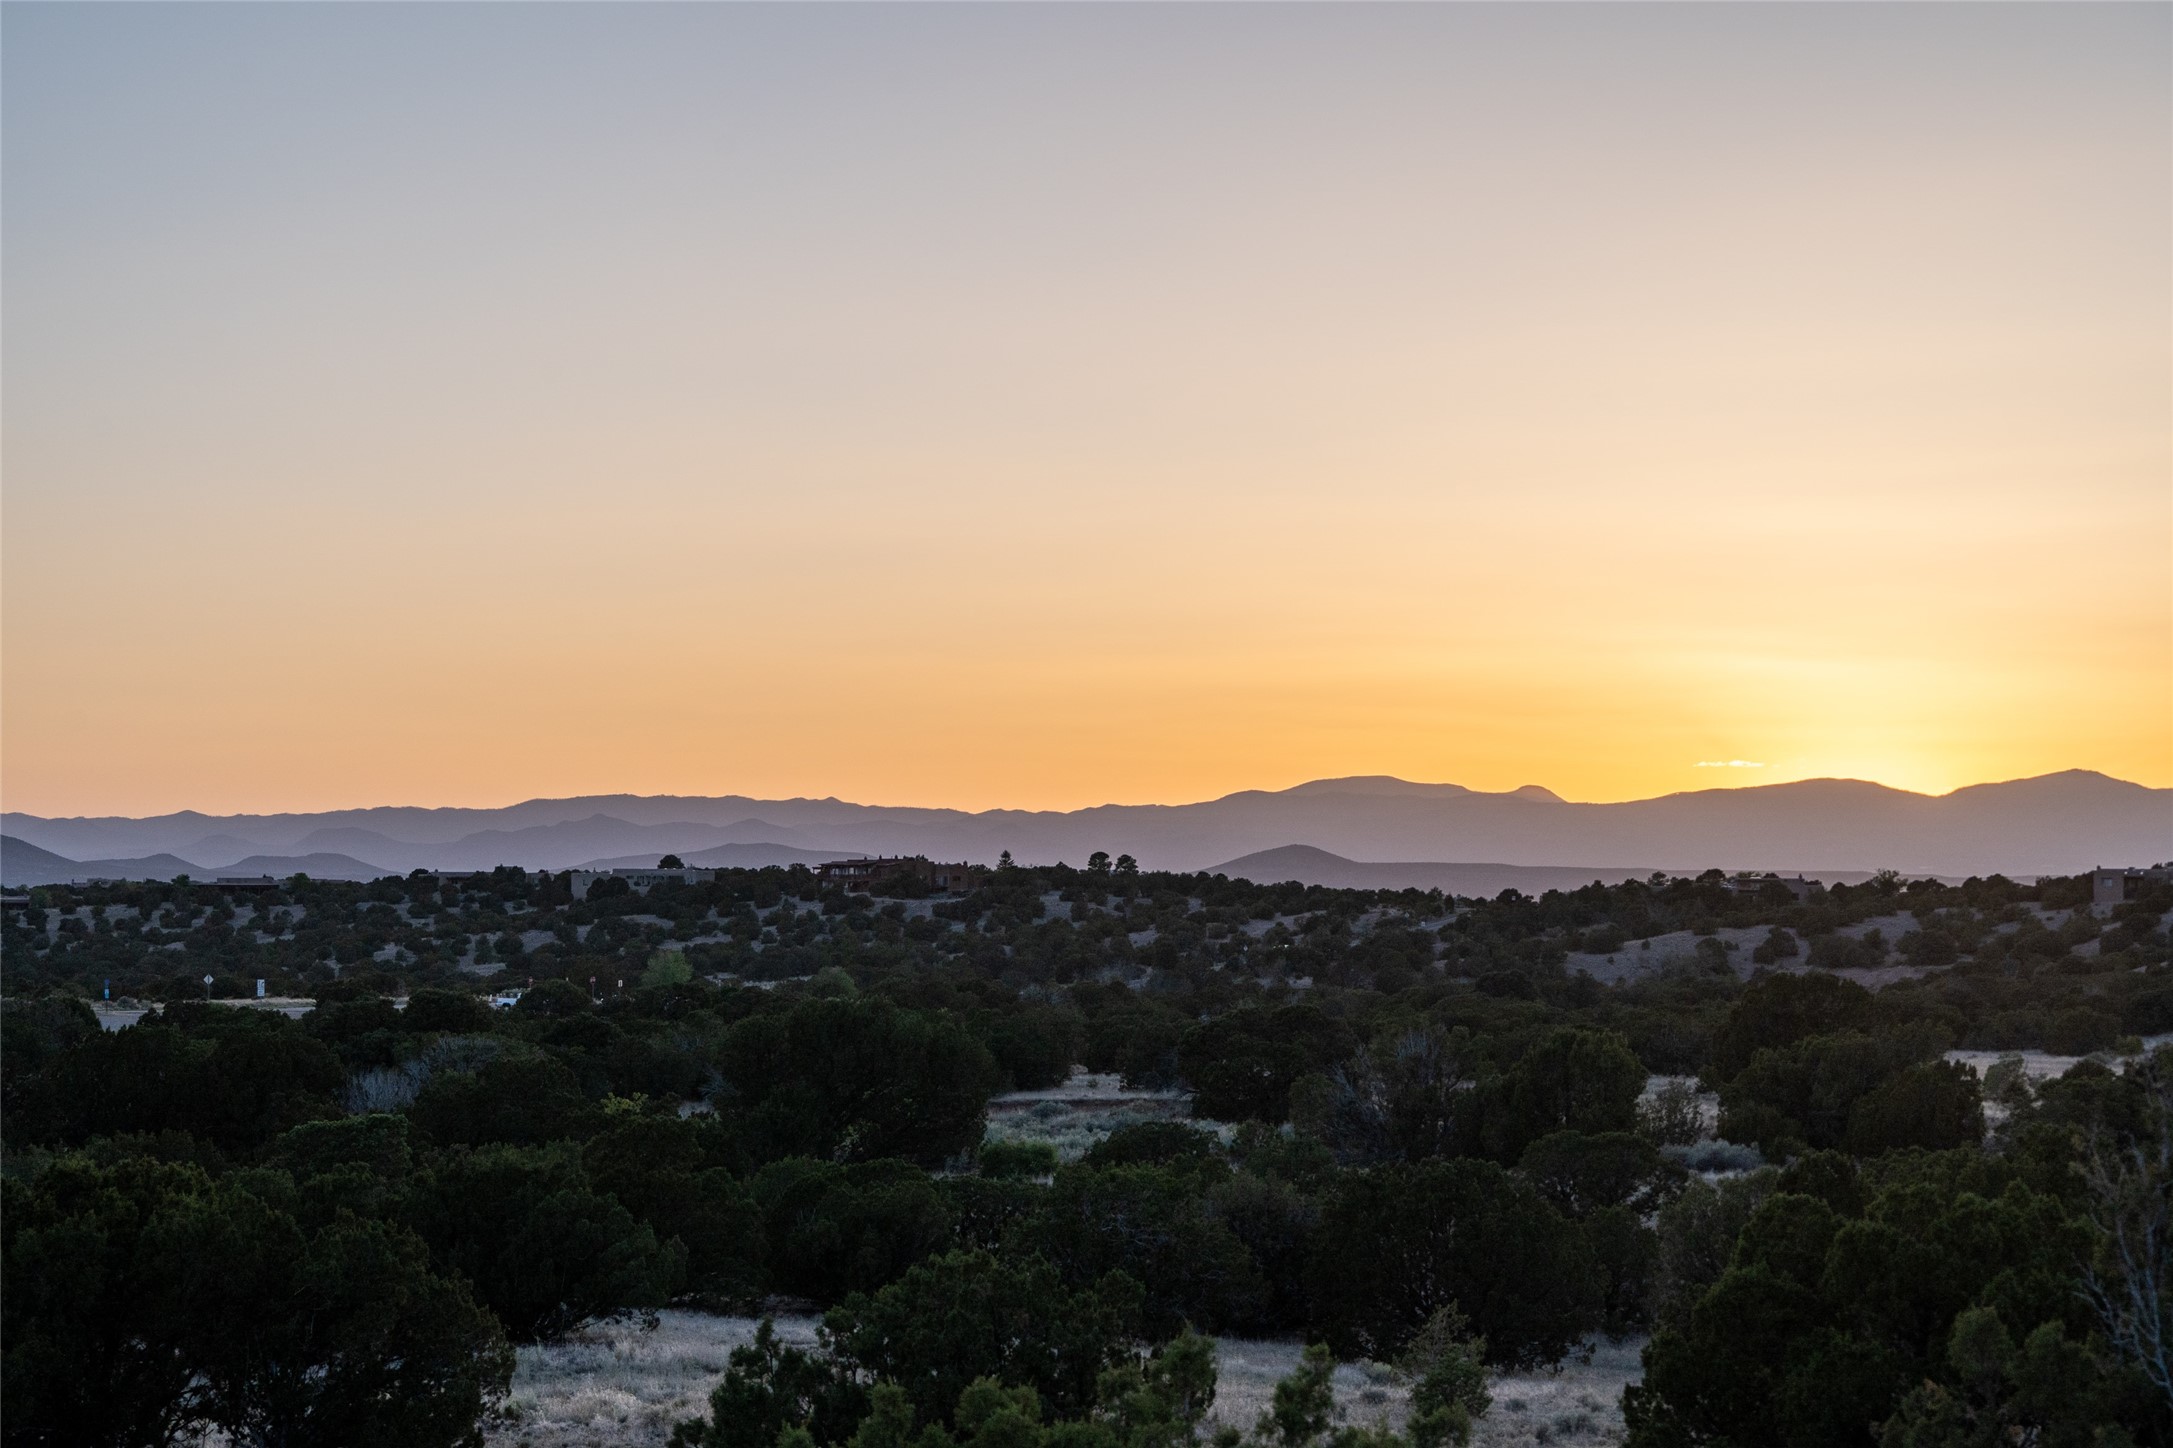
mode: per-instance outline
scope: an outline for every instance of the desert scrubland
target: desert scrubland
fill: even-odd
[[[2173,889],[2147,875],[2106,903],[2087,877],[1810,883],[1717,871],[1482,898],[1154,873],[1097,854],[1086,868],[1001,866],[953,894],[908,878],[859,894],[785,867],[628,881],[520,871],[227,887],[184,881],[38,887],[0,911],[9,1441],[137,1442],[678,1443],[684,1448],[1157,1448],[1240,1439],[1275,1448],[1725,1442],[1954,1444],[2163,1440],[2173,1409],[2155,1346],[2173,1133]]]

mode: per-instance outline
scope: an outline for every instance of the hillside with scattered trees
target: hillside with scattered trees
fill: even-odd
[[[6,1442],[471,1443],[504,1400],[516,1346],[675,1304],[745,1312],[786,1303],[825,1314],[812,1349],[764,1336],[735,1354],[685,1448],[1166,1448],[1207,1438],[1216,1334],[1301,1337],[1316,1345],[1251,1437],[1284,1448],[1459,1444],[1486,1409],[1486,1372],[1559,1362],[1598,1335],[1647,1337],[1644,1377],[1622,1404],[1633,1445],[2156,1445],[2173,1441],[2173,1058],[2143,1041],[2173,1031],[2172,890],[2093,910],[2086,879],[1902,881],[1814,890],[1708,874],[1483,900],[1148,873],[1098,855],[1087,869],[1003,866],[966,897],[825,894],[805,869],[740,871],[648,889],[518,870],[227,890],[187,881],[44,888],[7,907],[0,945]],[[1062,1086],[1081,1069],[1189,1103],[1189,1119],[1133,1122],[1072,1150],[989,1130],[992,1099]],[[1402,1427],[1337,1424],[1323,1396],[1336,1359],[1395,1364],[1413,1387]],[[2093,1055],[2052,1079],[1952,1062],[1953,1050]],[[261,979],[269,997],[314,1000],[300,1017],[245,1005]],[[145,1011],[109,1030],[92,1003]]]

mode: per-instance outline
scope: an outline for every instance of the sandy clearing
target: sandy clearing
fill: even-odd
[[[2099,1053],[2093,1056],[2058,1055],[2039,1050],[1993,1051],[1985,1050],[1949,1050],[1943,1059],[1967,1065],[1981,1077],[1991,1065],[2010,1057],[2019,1059],[2027,1076],[2035,1082],[2059,1077],[2083,1060],[2097,1060],[2116,1070],[2125,1070],[2130,1063],[2144,1059],[2160,1048],[2173,1044],[2173,1032],[2141,1038],[2141,1050],[2129,1056],[2115,1056],[2110,1053]]]

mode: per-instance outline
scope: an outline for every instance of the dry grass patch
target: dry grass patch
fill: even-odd
[[[1596,1343],[1589,1362],[1570,1362],[1555,1370],[1490,1378],[1493,1408],[1475,1425],[1475,1448],[1522,1448],[1531,1444],[1554,1448],[1601,1448],[1625,1440],[1619,1401],[1624,1385],[1640,1380],[1642,1338],[1616,1344]],[[1224,1338],[1218,1341],[1219,1378],[1211,1421],[1249,1431],[1270,1406],[1275,1384],[1297,1368],[1303,1345],[1295,1341]],[[1383,1365],[1372,1363],[1339,1363],[1333,1381],[1340,1421],[1359,1424],[1385,1419],[1392,1428],[1402,1429],[1408,1415],[1408,1387]]]
[[[1115,1075],[1095,1075],[1076,1069],[1068,1082],[1056,1088],[1002,1094],[990,1100],[987,1136],[994,1140],[1044,1142],[1055,1148],[1061,1161],[1072,1162],[1117,1129],[1149,1122],[1177,1121],[1215,1131],[1218,1123],[1194,1120],[1190,1113],[1190,1095],[1183,1092],[1128,1090]]]
[[[488,1434],[489,1448],[587,1448],[591,1445],[661,1448],[679,1420],[706,1414],[709,1394],[723,1374],[731,1349],[751,1340],[759,1319],[667,1310],[653,1332],[628,1323],[599,1326],[555,1344],[519,1349],[508,1418]],[[1476,1448],[1598,1448],[1623,1442],[1620,1391],[1640,1376],[1640,1340],[1596,1346],[1589,1362],[1567,1364],[1559,1370],[1497,1377],[1489,1383],[1495,1406],[1475,1427]],[[1220,1369],[1212,1422],[1250,1430],[1270,1405],[1274,1384],[1296,1369],[1303,1347],[1298,1341],[1225,1338],[1216,1342]],[[1362,1424],[1383,1418],[1400,1429],[1408,1413],[1408,1389],[1378,1363],[1339,1364],[1333,1382],[1342,1421]],[[778,1335],[788,1343],[813,1344],[818,1320],[808,1315],[775,1317]]]
[[[731,1349],[752,1340],[758,1319],[665,1310],[654,1330],[644,1331],[636,1324],[606,1324],[573,1335],[561,1342],[519,1349],[506,1420],[486,1437],[491,1448],[573,1448],[577,1445],[663,1445],[679,1420],[707,1414],[708,1397],[725,1370]],[[814,1342],[817,1318],[782,1315],[773,1320],[783,1341],[805,1345]]]
[[[1502,1376],[1489,1382],[1494,1406],[1475,1426],[1474,1448],[1523,1448],[1527,1445],[1547,1445],[1551,1448],[1590,1448],[1621,1444],[1626,1437],[1620,1406],[1623,1387],[1642,1380],[1641,1352],[1645,1339],[1637,1338],[1618,1343],[1597,1342],[1589,1362],[1567,1364],[1555,1371]]]

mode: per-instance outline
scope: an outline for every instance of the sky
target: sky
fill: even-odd
[[[62,6],[7,3],[0,26],[0,804],[45,815],[500,803],[589,792],[800,795],[979,808],[1185,800],[1372,773],[1605,800],[1838,774],[1929,792],[2076,767],[2173,786],[2173,11],[2165,5],[1709,6]]]

